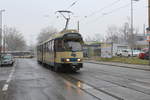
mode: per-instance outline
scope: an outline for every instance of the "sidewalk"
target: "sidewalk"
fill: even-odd
[[[85,60],[85,62],[98,64],[109,65],[118,67],[122,67],[136,69],[143,70],[150,71],[150,66],[146,65],[140,65],[132,64],[128,64],[116,62],[107,62],[99,61],[89,60]]]

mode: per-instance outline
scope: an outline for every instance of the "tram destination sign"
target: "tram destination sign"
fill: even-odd
[[[64,37],[69,38],[81,38],[81,35],[77,33],[69,33],[65,35],[64,36]]]

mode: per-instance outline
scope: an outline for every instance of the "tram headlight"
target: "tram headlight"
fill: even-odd
[[[65,59],[66,62],[69,62],[71,60],[69,59]]]
[[[77,61],[80,62],[82,60],[78,58]]]

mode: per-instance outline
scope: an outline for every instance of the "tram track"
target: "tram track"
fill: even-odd
[[[92,82],[91,78],[92,79],[96,81],[98,80],[106,82],[111,85],[111,84],[115,86],[112,88],[118,88],[116,87],[122,88],[127,94],[127,91],[131,91],[131,93],[134,93],[129,96],[135,95],[133,94],[137,93],[138,98],[141,95],[147,96],[145,98],[149,97],[150,95],[149,91],[146,91],[142,89],[140,90],[139,88],[133,87],[131,85],[127,84],[123,84],[121,83],[125,81],[129,82],[132,81],[133,83],[137,83],[149,84],[149,81],[148,83],[140,81],[133,79],[137,76],[134,76],[134,74],[129,75],[126,73],[122,73],[118,72],[118,74],[115,70],[115,72],[111,72],[109,69],[108,71],[103,69],[97,69],[91,70],[94,68],[90,66],[90,68],[84,68],[86,69],[81,71],[82,73],[80,76],[79,73],[74,74],[72,73],[55,73],[64,79],[64,82],[70,82],[68,83],[73,84],[73,89],[74,87],[78,89],[79,89],[84,92],[90,95],[99,100],[126,100],[126,94],[123,94],[115,93],[115,91],[109,91],[109,90],[111,87],[107,90],[107,88],[105,91],[105,87],[103,87],[97,88],[100,86],[96,86],[97,82],[93,83],[90,82]],[[109,79],[112,77],[114,77],[114,79]],[[138,76],[137,78],[143,78]],[[108,99],[104,98],[106,97],[110,98]],[[103,76],[105,77],[100,77]],[[87,79],[89,78],[90,80]],[[139,86],[138,84],[136,85]],[[83,78],[82,76],[83,74]],[[108,76],[108,80],[107,78]],[[131,84],[133,85],[135,84]],[[119,91],[121,91],[120,89]],[[130,100],[130,97],[129,98]]]
[[[113,73],[112,75],[112,72],[107,72],[109,71],[100,70],[102,71],[95,71],[97,72],[90,71],[92,72],[88,71],[88,75],[92,75],[90,76],[96,79],[102,80],[103,81],[108,82],[112,84],[120,86],[126,88],[131,89],[135,91],[140,92],[145,94],[150,95],[150,92],[146,93],[146,92],[135,88],[130,86],[125,85],[127,84],[122,84],[108,80],[109,79],[104,79],[100,77],[98,77],[97,73],[102,73],[100,74],[105,75],[109,77],[111,77],[109,76],[120,78],[120,79],[123,78],[119,76],[121,75],[116,75]],[[150,85],[150,83],[145,82],[136,80],[132,78],[128,78],[130,77],[128,76],[125,78],[124,76],[124,80],[132,81],[134,83],[142,84],[146,84]]]
[[[122,85],[116,82],[106,80],[99,78],[98,78],[93,75],[91,76],[98,79],[99,79],[103,81],[108,82],[115,85],[126,88],[131,89],[135,91],[140,92],[145,94],[150,95],[150,93],[146,93],[142,91],[131,87],[126,85]]]
[[[60,76],[64,78],[66,80],[70,82],[82,90],[90,95],[94,96],[95,97],[99,100],[125,100],[123,98],[119,97],[108,92],[101,89],[99,89],[89,83],[85,82],[82,80],[76,79],[78,78],[72,77],[73,76],[66,74],[62,74],[61,72]],[[110,99],[100,99],[104,97],[99,97],[100,95],[97,94],[101,93],[102,95],[101,96],[104,94],[106,94],[104,95],[108,97],[105,97]],[[92,91],[93,89],[95,93],[98,93],[96,94],[92,93]]]
[[[90,77],[96,80],[100,80],[114,85],[128,90],[138,92],[136,93],[145,95],[149,96],[150,95],[150,91],[147,90],[150,88],[146,88],[149,86],[145,86],[145,84],[150,85],[148,81],[148,83],[141,80],[141,81],[134,79],[134,74],[133,77],[129,75],[128,75],[124,77],[121,76],[124,76],[120,74],[122,73],[117,73],[113,72],[113,73],[108,71],[100,70],[102,71],[96,70],[98,71],[93,71],[88,69],[86,74],[83,70],[84,75],[87,76],[88,79]],[[90,81],[87,81],[86,77],[85,77],[82,79],[78,78],[76,75],[72,74],[61,74],[62,77],[69,81],[73,83],[77,83],[79,81],[82,83],[86,84],[101,92],[102,92],[119,100],[123,100],[125,99],[124,96],[118,96],[118,95],[103,89],[104,88],[97,88],[97,86],[94,86],[96,85],[90,83]],[[105,79],[104,77],[100,77],[100,76],[104,76],[102,75],[109,77],[114,77],[116,79],[122,79],[118,81],[116,81],[112,79],[113,80]],[[129,84],[123,84],[121,83],[125,81],[127,81],[128,82],[129,80]],[[119,84],[119,81],[123,81],[121,82]],[[138,88],[137,88],[138,86],[142,86]],[[100,73],[102,74],[97,74]],[[140,89],[143,88],[145,89]],[[131,81],[131,85],[130,83]]]

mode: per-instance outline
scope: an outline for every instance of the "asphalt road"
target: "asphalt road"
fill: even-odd
[[[41,65],[37,64],[36,60],[34,59],[17,59],[16,62],[13,67],[0,67],[0,100],[150,100],[150,71],[139,70],[137,69],[124,68],[106,65],[95,64],[91,63],[84,63],[84,68],[79,71],[76,73],[58,73],[54,72],[49,69],[44,67]]]

